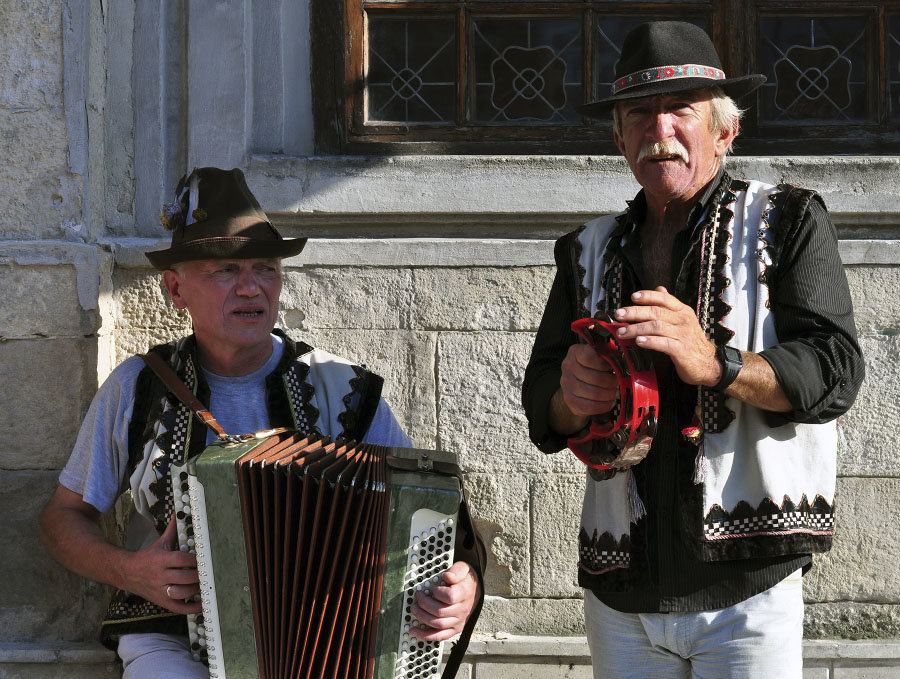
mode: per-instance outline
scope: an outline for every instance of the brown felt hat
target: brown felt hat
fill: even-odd
[[[715,87],[719,87],[729,96],[735,99],[756,89],[766,81],[765,76],[760,74],[726,77],[711,39],[703,29],[691,23],[672,21],[659,21],[639,25],[628,34],[624,40],[620,57],[616,64],[611,96],[577,107],[578,111],[585,116],[601,118],[609,115],[616,102],[625,100]]]
[[[212,167],[197,168],[181,179],[176,189],[174,202],[163,207],[161,220],[166,229],[172,231],[171,245],[168,249],[144,253],[155,268],[163,270],[181,262],[205,259],[237,259],[287,257],[300,253],[307,242],[305,238],[284,239],[272,225],[249,188],[240,169],[224,170]]]

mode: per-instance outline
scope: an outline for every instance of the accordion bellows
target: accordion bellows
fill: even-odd
[[[258,677],[262,679],[311,678],[430,678],[439,676],[443,644],[417,640],[408,631],[418,624],[409,612],[415,593],[441,583],[441,575],[452,563],[461,488],[456,474],[435,472],[456,468],[453,454],[308,438],[292,432],[249,437],[211,444],[202,454],[173,471],[173,495],[182,549],[196,550],[204,614],[188,620],[194,656],[208,663],[211,679]]]

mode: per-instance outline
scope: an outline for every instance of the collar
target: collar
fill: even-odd
[[[722,183],[725,176],[725,169],[721,166],[712,180],[702,188],[698,195],[699,197],[690,211],[684,228],[690,227],[693,231],[701,222],[704,215],[707,211],[710,202]],[[630,226],[625,235],[626,241],[637,236],[637,225],[641,223],[646,213],[647,207],[645,192],[642,188],[634,199],[627,202],[626,218]]]
[[[620,222],[623,236],[619,240],[622,255],[627,259],[639,281],[646,280],[641,252],[641,241],[638,226],[643,219],[647,209],[645,192],[642,188],[634,199],[627,202],[627,208]],[[721,165],[715,176],[698,194],[698,199],[690,211],[683,230],[690,230],[690,241],[696,237],[700,226],[705,222],[712,202],[720,195],[730,182],[730,179]]]

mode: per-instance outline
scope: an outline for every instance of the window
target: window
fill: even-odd
[[[738,153],[900,153],[900,0],[877,2],[788,2],[769,0],[614,2],[607,0],[354,0],[313,0],[314,102],[320,151],[333,152],[615,153],[608,122],[585,119],[574,110],[578,104],[607,96],[623,36],[640,22],[673,18],[696,23],[713,36],[727,74],[764,73],[768,80],[762,88],[739,104],[750,107],[739,142]],[[346,31],[316,29],[343,24]]]

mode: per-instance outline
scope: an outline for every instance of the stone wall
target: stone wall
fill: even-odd
[[[561,676],[586,676],[580,596],[575,584],[574,547],[584,472],[567,453],[545,457],[529,446],[518,388],[553,270],[552,238],[589,217],[618,209],[635,188],[621,159],[606,157],[308,157],[311,131],[294,143],[296,156],[253,154],[250,142],[220,148],[204,113],[206,101],[185,102],[186,91],[199,98],[214,94],[184,85],[189,79],[170,46],[185,40],[180,3],[19,0],[0,3],[0,148],[5,162],[0,167],[0,413],[0,502],[4,576],[0,584],[0,677],[114,676],[115,665],[93,642],[108,592],[66,572],[47,556],[37,541],[37,519],[75,440],[78,425],[100,381],[121,358],[188,330],[188,320],[168,305],[142,255],[161,238],[156,213],[186,163],[229,162],[244,168],[251,186],[286,235],[312,235],[306,252],[287,263],[282,325],[305,340],[358,360],[388,378],[386,396],[417,445],[457,450],[467,470],[473,509],[490,547],[487,606],[467,673],[476,678],[509,676],[511,666]],[[900,158],[733,158],[733,174],[808,185],[823,193],[838,225],[869,372],[857,405],[843,420],[847,443],[840,456],[838,537],[833,552],[818,559],[806,582],[807,636],[831,640],[807,645],[808,677],[838,677],[840,669],[896,667],[900,634],[900,590],[894,561],[900,547],[897,436],[900,315],[893,301],[900,286]],[[204,1],[191,2],[191,24],[199,35],[216,35],[204,27]],[[242,92],[233,92],[235,112],[246,110]],[[237,114],[232,127],[249,130]],[[203,63],[219,64],[211,51]]]
[[[580,593],[576,583],[575,550],[584,473],[571,454],[543,455],[531,446],[519,400],[521,380],[553,274],[551,243],[545,240],[421,239],[312,239],[301,255],[287,261],[281,325],[294,336],[367,365],[386,378],[385,395],[416,445],[457,451],[466,469],[474,514],[489,543],[488,600],[479,632],[519,635],[570,635],[583,633]],[[871,367],[857,406],[842,419],[846,442],[839,460],[839,535],[833,552],[817,558],[804,586],[808,606],[807,638],[897,638],[898,592],[892,579],[887,579],[900,531],[891,524],[900,495],[896,477],[898,468],[884,444],[885,423],[895,421],[897,388],[890,356],[897,356],[898,316],[875,301],[897,281],[897,267],[852,263],[846,266],[857,310],[861,341]],[[140,262],[140,247],[119,248],[115,276],[116,360],[185,330],[185,319],[161,298],[158,276]],[[854,262],[864,241],[843,241],[842,257]],[[508,252],[517,250],[518,264],[509,264]],[[369,264],[339,265],[340,259]],[[896,249],[895,241],[881,246]]]

